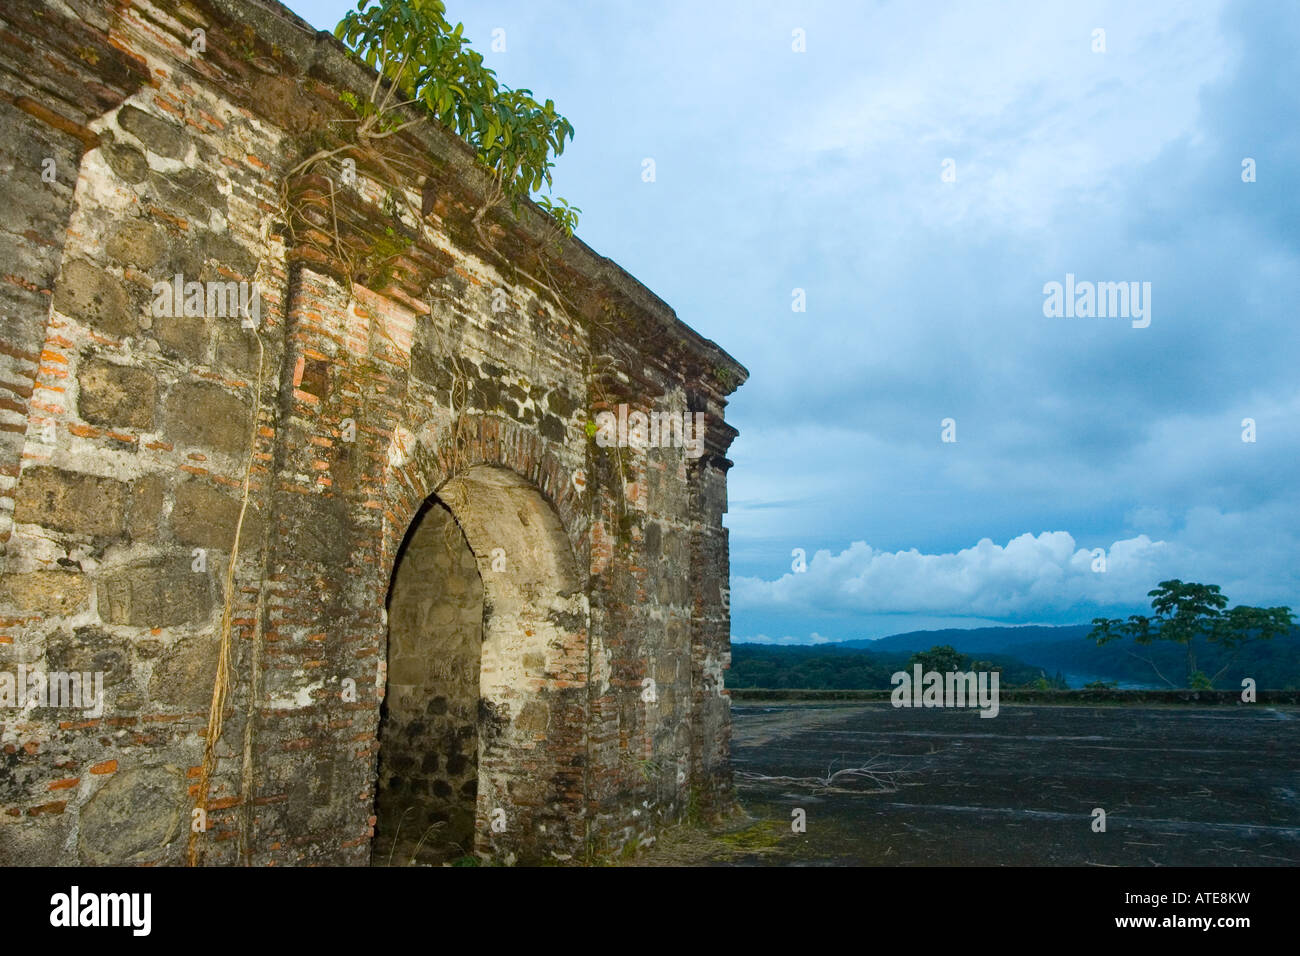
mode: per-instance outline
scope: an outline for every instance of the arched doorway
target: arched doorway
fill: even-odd
[[[554,507],[533,484],[503,466],[475,465],[445,483],[417,511],[396,554],[388,595],[388,677],[380,725],[373,865],[437,864],[476,853],[523,860],[537,843],[567,845],[581,839],[586,739],[587,601],[568,537]]]
[[[447,506],[434,496],[417,513],[398,552],[388,594],[388,683],[381,714],[375,836],[372,846],[372,863],[382,865],[437,864],[468,855],[473,851],[478,781],[478,720],[483,622],[483,587],[473,552]]]

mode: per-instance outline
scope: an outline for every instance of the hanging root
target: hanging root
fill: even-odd
[[[196,806],[205,817],[210,785],[216,762],[216,746],[222,731],[230,685],[230,664],[232,653],[232,630],[235,570],[240,548],[240,538],[249,501],[252,469],[255,462],[258,418],[263,375],[264,349],[260,334],[254,329],[259,349],[258,372],[253,407],[249,454],[243,482],[241,507],[236,525],[224,586],[224,601],[220,627],[220,647],[198,787],[198,800]],[[197,866],[199,861],[199,831],[191,824],[188,845],[188,866]]]

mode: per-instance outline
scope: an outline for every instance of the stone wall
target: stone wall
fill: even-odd
[[[732,798],[728,765],[726,451],[736,433],[723,420],[726,398],[747,373],[617,266],[575,240],[558,239],[536,207],[481,215],[488,186],[465,144],[427,123],[391,141],[393,163],[358,151],[354,180],[334,161],[296,169],[347,116],[339,91],[370,89],[365,69],[282,7],[254,0],[23,2],[0,11],[0,65],[11,82],[0,100],[0,247],[6,259],[0,291],[0,672],[76,670],[103,675],[102,713],[32,704],[0,709],[0,863],[254,863],[367,863],[371,855],[379,780],[407,768],[380,730],[385,691],[391,715],[436,707],[437,687],[407,680],[402,649],[418,642],[385,611],[401,545],[418,515],[436,514],[468,549],[438,572],[440,596],[467,580],[472,555],[482,591],[474,850],[506,860],[573,859],[643,840],[694,808],[724,809]],[[702,455],[679,448],[604,448],[591,438],[589,422],[618,406],[706,415]],[[158,305],[172,279],[256,293],[256,315],[240,315],[219,295]],[[204,766],[215,684],[224,688],[220,733]],[[449,667],[435,628],[424,635],[425,661]],[[197,805],[206,825],[190,834]]]

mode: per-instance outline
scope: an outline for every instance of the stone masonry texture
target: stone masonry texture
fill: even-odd
[[[37,697],[0,701],[0,864],[266,865],[432,863],[473,854],[509,863],[575,862],[644,845],[664,826],[731,808],[727,502],[728,398],[748,372],[614,263],[559,233],[539,210],[489,204],[489,181],[464,143],[431,122],[412,127],[376,150],[342,149],[312,166],[302,160],[346,143],[344,91],[365,98],[374,77],[338,43],[272,0],[13,0],[0,11],[0,681],[20,672],[99,674],[101,707],[69,707]],[[592,438],[597,415],[622,409],[705,417],[703,447],[604,447]],[[205,745],[216,685],[227,689],[206,773]]]

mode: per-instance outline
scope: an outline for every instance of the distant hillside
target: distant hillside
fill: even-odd
[[[1091,625],[1071,625],[1062,627],[1039,626],[1005,627],[987,627],[968,629],[949,629],[906,632],[875,640],[865,639],[837,642],[840,646],[869,649],[875,651],[905,651],[909,654],[918,650],[926,650],[935,645],[949,645],[966,654],[981,654],[1007,651],[1027,643],[1041,644],[1050,642],[1082,640],[1091,629]]]
[[[833,644],[810,646],[784,646],[733,644],[732,649],[732,666],[725,683],[732,688],[850,690],[891,689],[890,677],[896,672],[907,669],[910,652],[879,652]],[[1044,675],[1041,669],[1005,655],[981,655],[979,659],[987,661],[1001,670],[1000,686],[1028,686]]]
[[[1185,653],[1181,647],[1163,642],[1140,647],[1130,640],[1118,641],[1101,647],[1083,639],[1076,641],[1055,641],[1027,643],[1017,646],[1016,652],[1022,659],[1053,671],[1059,670],[1068,675],[1080,675],[1080,679],[1116,680],[1126,686],[1137,684],[1153,688],[1168,687],[1155,673],[1151,665],[1137,656],[1148,658],[1166,678],[1180,686],[1184,683]],[[1286,636],[1245,645],[1214,685],[1219,688],[1239,687],[1243,678],[1251,677],[1261,689],[1300,689],[1300,628]],[[1207,649],[1202,644],[1196,659],[1202,672],[1212,676],[1227,664],[1231,655],[1217,649]]]
[[[1184,654],[1180,647],[1160,642],[1141,648],[1128,639],[1100,647],[1086,639],[1090,624],[1058,627],[993,627],[906,632],[877,640],[862,639],[812,646],[733,645],[733,669],[727,683],[736,687],[835,689],[876,689],[889,687],[889,675],[905,667],[912,652],[946,644],[970,658],[990,661],[1004,667],[1003,684],[1026,684],[1043,674],[1050,678],[1060,673],[1071,688],[1092,681],[1112,681],[1122,688],[1161,688],[1170,686],[1161,681],[1150,664],[1134,655],[1148,658],[1170,680],[1180,687],[1184,681]],[[1214,686],[1221,689],[1239,687],[1243,677],[1253,678],[1260,689],[1300,689],[1300,631],[1298,627],[1285,637],[1246,645]],[[1197,663],[1206,674],[1214,675],[1229,658],[1219,650],[1206,650],[1202,644]]]

